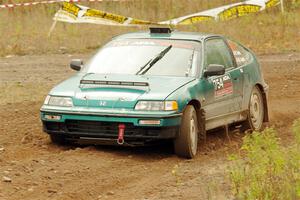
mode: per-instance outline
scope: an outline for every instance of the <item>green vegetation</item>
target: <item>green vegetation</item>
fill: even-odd
[[[62,51],[68,53],[86,52],[91,51],[99,47],[113,36],[123,33],[133,31],[144,30],[148,27],[116,27],[88,24],[76,24],[58,23],[51,37],[48,37],[49,30],[53,22],[52,17],[59,8],[59,4],[40,5],[29,7],[20,7],[12,9],[0,9],[0,31],[1,35],[0,44],[0,56],[15,54],[19,55],[30,54],[61,53]],[[241,42],[251,48],[258,54],[300,51],[300,39],[299,35],[300,23],[300,13],[299,0],[293,0],[291,1],[286,1],[286,14],[281,15],[279,7],[273,8],[264,12],[255,14],[225,22],[211,22],[199,24],[191,26],[181,26],[176,29],[188,31],[211,32],[226,35]],[[220,0],[207,1],[191,0],[187,0],[182,3],[182,0],[131,0],[133,1],[117,2],[108,1],[97,3],[92,3],[82,2],[81,4],[106,11],[147,20],[160,21],[193,13],[223,5],[241,1],[239,0],[232,0],[228,1]],[[20,2],[20,0],[10,1],[13,2]],[[8,1],[2,1],[2,3],[8,3]],[[23,3],[29,0],[22,0]]]
[[[231,177],[233,191],[237,199],[250,200],[293,200],[300,199],[300,119],[295,121],[293,126],[293,130],[296,140],[295,144],[285,147],[282,146],[275,130],[270,128],[266,129],[262,133],[255,132],[244,137],[243,145],[241,149],[243,155],[238,155],[230,156],[234,163],[230,170],[230,179]]]

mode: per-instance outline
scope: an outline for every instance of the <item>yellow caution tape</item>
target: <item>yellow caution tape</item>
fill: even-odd
[[[266,7],[268,8],[278,5],[280,2],[280,0],[268,0],[266,3]]]
[[[259,12],[267,8],[272,7],[279,4],[281,0],[248,0],[243,2],[242,2],[224,6],[201,12],[190,15],[177,18],[166,21],[158,22],[154,22],[143,20],[133,18],[111,13],[106,12],[99,10],[93,9],[76,4],[72,2],[64,2],[62,8],[55,14],[54,19],[55,21],[59,21],[71,23],[90,23],[108,25],[128,26],[151,25],[189,25],[201,22],[213,20],[221,20],[221,21],[243,16],[248,14],[253,13]]]
[[[180,25],[188,25],[197,23],[211,20],[214,20],[214,17],[210,16],[191,16],[193,17],[189,17],[183,20],[178,23]]]
[[[78,16],[78,12],[82,9],[80,7],[73,3],[65,2],[64,2],[62,7],[62,11],[63,10],[77,17]]]
[[[149,21],[142,20],[136,19],[131,19],[133,20],[129,23],[132,25],[160,25],[158,23]]]
[[[113,21],[121,24],[125,22],[128,18],[124,16],[119,15],[105,12],[98,10],[93,9],[89,9],[84,13],[83,17],[88,16],[86,17],[91,17],[100,18]]]
[[[228,20],[234,18],[243,16],[248,14],[253,13],[260,11],[261,7],[262,6],[256,5],[239,5],[229,8],[218,14],[219,19],[222,20]]]

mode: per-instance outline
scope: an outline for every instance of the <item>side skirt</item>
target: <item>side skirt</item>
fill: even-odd
[[[240,112],[235,112],[224,115],[222,115],[212,118],[206,119],[206,130],[209,130],[226,125],[228,125],[234,123],[243,121],[247,119],[247,110]]]

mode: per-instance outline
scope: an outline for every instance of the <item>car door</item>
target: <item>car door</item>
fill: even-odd
[[[241,108],[242,101],[243,77],[240,70],[236,67],[236,63],[233,57],[232,52],[224,39],[220,37],[213,37],[207,39],[204,44],[204,72],[210,64],[217,64],[225,66],[225,75],[207,77],[207,78],[202,77],[203,83],[207,89],[205,96],[205,100],[206,98],[204,109],[206,113],[206,119],[208,123],[207,125],[208,129],[210,128],[214,128],[218,126],[230,123],[237,120],[238,114]]]
[[[234,63],[234,67],[232,68],[227,70],[231,77],[233,82],[233,87],[234,95],[233,93],[235,107],[234,112],[238,112],[242,111],[242,106],[244,94],[244,86],[245,82],[243,66],[242,68],[238,59],[237,61],[237,57],[236,55],[237,53],[232,46],[232,42],[231,44],[229,40],[226,40],[224,39],[225,42],[228,50],[231,55],[231,59],[232,59]]]
[[[252,57],[251,53],[241,45],[231,40],[227,39],[227,42],[233,54],[238,68],[243,76],[243,88],[241,89],[242,93],[241,96],[243,103],[242,104],[241,110],[247,110],[248,108],[249,100],[251,91],[253,86],[252,86],[250,78],[253,74],[252,67],[253,69],[252,63],[251,61]]]

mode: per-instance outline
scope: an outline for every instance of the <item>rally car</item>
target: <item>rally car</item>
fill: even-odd
[[[245,128],[260,130],[268,119],[267,93],[268,87],[263,78],[260,66],[254,54],[247,48],[236,42],[219,35],[173,31],[168,28],[150,28],[150,31],[125,34],[114,38],[100,49],[85,65],[82,60],[72,60],[70,67],[78,72],[73,76],[54,87],[47,96],[41,109],[41,117],[44,131],[49,134],[52,142],[62,144],[68,141],[93,144],[128,145],[134,146],[150,144],[162,140],[173,140],[175,153],[180,157],[193,158],[197,152],[198,140],[209,130],[239,122]]]

